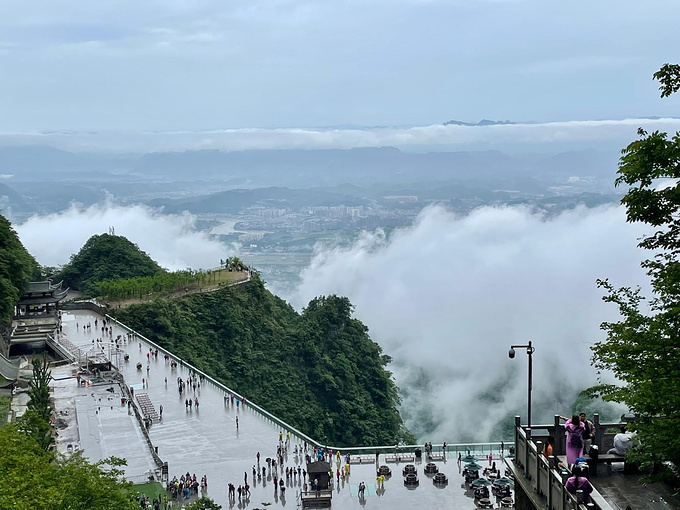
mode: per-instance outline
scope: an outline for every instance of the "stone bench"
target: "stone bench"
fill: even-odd
[[[390,463],[391,462],[395,463],[404,462],[414,462],[415,458],[414,454],[391,454],[386,456],[386,462]]]
[[[375,456],[367,455],[361,455],[359,456],[350,456],[349,464],[360,464],[375,463]]]
[[[614,462],[619,462],[624,463],[624,473],[632,474],[636,472],[639,464],[626,461],[625,457],[617,454],[600,454],[597,458],[593,458],[588,455],[585,455],[586,461],[589,467],[590,475],[593,476],[597,476],[597,464],[606,464],[610,465]]]

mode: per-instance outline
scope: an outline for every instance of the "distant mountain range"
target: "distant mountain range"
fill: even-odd
[[[505,125],[512,125],[517,123],[508,120],[504,121],[496,121],[485,119],[483,119],[477,123],[472,123],[456,120],[451,120],[444,122],[444,125],[449,125],[472,126],[482,126]]]
[[[44,146],[25,147],[0,147],[0,173],[7,176],[0,185],[0,209],[16,213],[62,211],[72,200],[87,206],[99,202],[110,196],[124,203],[146,203],[164,207],[166,211],[218,212],[234,212],[255,204],[295,208],[304,205],[336,204],[357,205],[384,195],[417,195],[424,200],[470,197],[488,203],[503,201],[502,190],[510,190],[535,196],[554,194],[548,189],[566,184],[570,177],[588,177],[597,190],[608,188],[614,181],[619,156],[618,151],[600,150],[573,151],[556,154],[508,154],[497,150],[475,151],[407,153],[393,147],[314,150],[255,150],[226,152],[214,150],[128,154],[71,153]]]

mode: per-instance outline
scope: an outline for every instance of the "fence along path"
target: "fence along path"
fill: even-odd
[[[326,447],[335,451],[339,450],[343,452],[356,453],[365,453],[374,454],[377,450],[382,454],[393,453],[397,450],[402,451],[412,450],[423,445],[369,445],[358,447],[344,447],[325,444],[312,438],[255,403],[247,399],[247,406],[258,413],[263,417],[311,445],[318,447]],[[134,335],[163,354],[167,354],[187,368],[203,376],[204,380],[209,382],[218,389],[227,394],[232,394],[239,399],[243,399],[242,395],[195,367],[113,317],[107,314],[106,318],[116,324],[122,329]],[[504,448],[504,442],[465,443],[447,444],[447,452],[453,454],[469,452],[473,454],[486,455],[490,453],[500,453]],[[432,446],[436,450],[441,451],[443,444],[439,443]]]

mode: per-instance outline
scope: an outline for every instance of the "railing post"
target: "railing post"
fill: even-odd
[[[553,510],[553,495],[552,484],[553,486],[552,480],[553,474],[552,470],[556,467],[556,460],[554,455],[548,456],[548,463],[549,467],[548,474],[548,483],[547,506],[547,510]]]
[[[519,459],[518,456],[519,450],[518,446],[519,440],[519,430],[521,426],[520,416],[516,414],[515,419],[514,436],[514,456],[515,454],[514,460],[516,465]]]
[[[526,427],[525,431],[526,435],[525,452],[525,475],[528,481],[531,479],[529,463],[530,459],[530,448],[529,443],[531,440],[531,429]]]
[[[540,441],[535,442],[536,446],[536,483],[537,493],[539,496],[543,494],[541,490],[540,479],[541,481],[541,460],[543,447],[543,443]]]
[[[554,435],[555,439],[554,448],[554,453],[557,457],[557,455],[564,455],[566,452],[566,438],[560,423],[561,419],[559,415],[555,415],[554,418],[555,433]]]
[[[593,417],[594,433],[593,444],[597,445],[598,449],[602,449],[602,440],[604,432],[600,424],[600,418],[599,413],[595,413]]]

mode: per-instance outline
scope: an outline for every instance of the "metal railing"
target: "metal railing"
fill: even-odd
[[[272,414],[265,409],[249,400],[246,400],[247,406],[254,410],[267,420],[277,425],[312,446],[321,447],[352,454],[375,454],[377,450],[382,454],[411,451],[417,448],[423,449],[423,445],[404,445],[406,444],[353,447],[340,447],[327,444],[312,438],[288,423]],[[106,319],[114,322],[121,328],[128,331],[160,352],[167,354],[187,368],[200,375],[207,381],[226,394],[232,394],[241,400],[243,396],[209,375],[178,357],[169,351],[110,315],[106,313]],[[446,450],[449,454],[468,453],[475,455],[486,455],[490,453],[498,455],[504,450],[504,442],[498,442],[447,444]],[[434,451],[441,451],[444,443],[432,444]]]
[[[565,489],[566,476],[559,468],[556,455],[546,458],[542,453],[541,443],[534,442],[531,437],[531,430],[525,430],[520,424],[520,419],[518,415],[515,419],[515,458],[506,460],[518,483],[531,499],[530,493],[534,494],[543,504],[547,504],[547,510],[585,510],[592,508],[603,510],[613,510],[595,488],[590,495],[591,503],[587,505],[583,504],[583,498],[582,491],[577,491],[576,496]],[[540,429],[546,426],[535,426]]]

